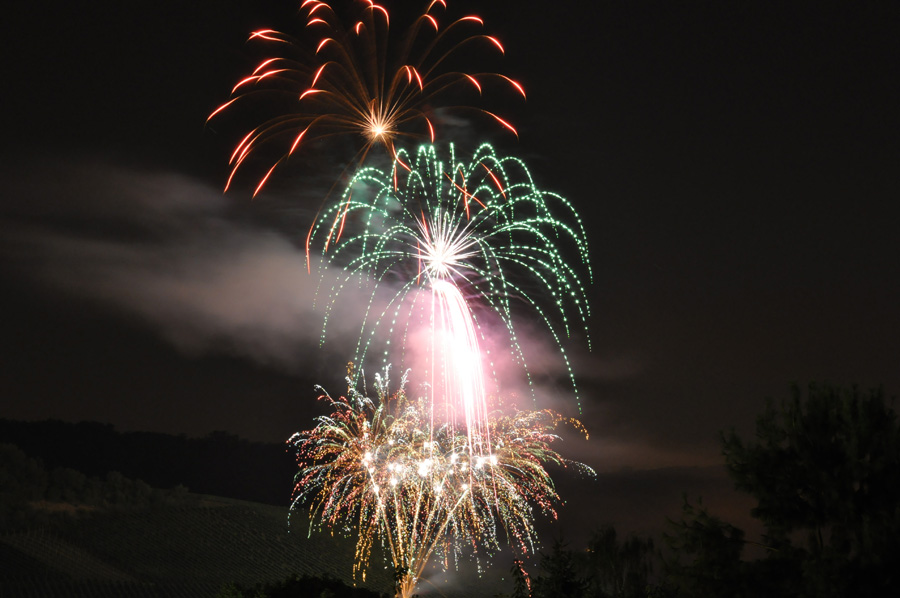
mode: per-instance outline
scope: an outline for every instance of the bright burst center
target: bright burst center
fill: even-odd
[[[393,135],[393,131],[390,119],[380,114],[373,110],[366,119],[366,123],[365,128],[367,135],[372,142],[379,141],[385,144]]]
[[[453,248],[448,246],[443,240],[439,240],[433,245],[425,248],[425,255],[426,269],[441,279],[449,277],[452,268],[459,264],[458,256],[454,253]]]
[[[418,256],[429,279],[434,280],[447,280],[460,267],[465,266],[465,261],[475,255],[473,248],[476,242],[469,234],[467,227],[461,226],[459,220],[454,221],[446,212],[437,211],[432,218],[430,223],[423,219],[419,223],[420,237],[418,241]]]

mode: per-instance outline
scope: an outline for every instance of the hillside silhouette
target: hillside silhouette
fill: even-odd
[[[289,518],[288,504],[277,506],[236,499],[188,492],[182,482],[232,489],[209,474],[198,481],[185,477],[197,463],[192,460],[218,449],[227,453],[250,445],[219,434],[197,441],[159,435],[119,435],[107,426],[45,422],[17,426],[17,422],[3,422],[6,429],[62,432],[54,440],[77,449],[68,454],[59,453],[59,444],[45,443],[43,453],[58,456],[51,467],[9,442],[0,443],[0,596],[33,597],[214,597],[231,588],[285,585],[311,579],[341,587],[361,584],[351,576],[355,541],[325,533],[309,533],[307,514],[299,509]],[[132,452],[158,448],[166,443],[198,451],[176,460],[183,467],[164,477],[165,460],[142,471],[149,477],[177,485],[161,490],[116,471],[103,471],[121,464],[130,465],[129,474],[152,460]],[[365,585],[380,594],[392,587],[388,572],[376,569],[370,572]],[[99,449],[121,453],[98,463],[82,462],[92,475],[70,468]],[[250,456],[265,455],[264,445],[248,451]],[[237,471],[241,474],[252,462],[245,458]],[[39,435],[27,439],[30,446],[41,441]]]
[[[172,488],[181,484],[192,492],[251,501],[272,505],[287,505],[290,500],[293,476],[296,469],[293,459],[282,444],[252,442],[227,432],[217,431],[201,438],[150,432],[118,432],[112,425],[93,422],[71,423],[53,420],[31,422],[0,419],[0,442],[16,445],[29,456],[40,460],[47,469],[70,468],[89,476],[104,476],[115,471],[128,478],[141,480],[155,488]]]

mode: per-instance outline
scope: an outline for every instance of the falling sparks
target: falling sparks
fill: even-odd
[[[265,178],[257,181],[255,194],[261,191],[272,172],[294,153],[303,138],[304,143],[334,135],[349,134],[363,139],[358,162],[363,162],[369,149],[382,145],[393,156],[396,142],[402,137],[435,139],[433,107],[485,115],[516,135],[516,130],[508,121],[481,108],[468,105],[453,91],[474,85],[481,97],[483,81],[492,79],[524,98],[524,87],[508,76],[490,72],[460,72],[454,63],[464,45],[480,44],[487,52],[501,56],[505,51],[498,38],[483,33],[484,20],[473,15],[444,20],[447,2],[432,2],[402,35],[403,43],[396,43],[391,33],[388,10],[370,1],[346,2],[356,14],[348,28],[339,18],[335,7],[343,2],[304,1],[299,12],[306,25],[299,38],[269,28],[251,33],[250,41],[276,51],[275,57],[270,55],[234,86],[231,98],[211,113],[208,122],[236,104],[250,102],[263,95],[276,112],[246,134],[232,157],[226,190],[230,187],[238,170],[264,146],[273,145],[273,154],[282,156],[267,166]]]
[[[408,398],[405,392],[406,375],[395,392],[390,391],[387,369],[375,378],[375,401],[351,387],[347,396],[334,399],[326,393],[321,397],[329,403],[331,414],[320,416],[314,429],[294,434],[287,443],[295,451],[299,469],[295,482],[292,510],[309,508],[312,528],[346,529],[352,524],[357,538],[354,572],[364,579],[373,549],[378,544],[398,575],[398,596],[409,597],[432,557],[446,565],[471,551],[477,559],[481,549],[489,555],[499,549],[503,537],[520,552],[533,552],[537,538],[533,524],[535,507],[555,519],[558,496],[545,465],[554,463],[592,476],[590,467],[563,458],[550,445],[560,438],[553,432],[565,419],[551,411],[518,411],[508,414],[496,412],[488,420],[491,447],[488,455],[472,453],[466,436],[450,426],[433,423],[427,400]]]
[[[466,429],[476,429],[487,413],[483,387],[475,390],[473,381],[484,375],[495,379],[490,359],[484,360],[478,345],[487,335],[485,327],[493,319],[508,338],[510,356],[528,372],[524,351],[513,324],[518,314],[536,314],[552,335],[567,366],[569,362],[562,342],[577,332],[588,337],[585,321],[589,314],[584,278],[591,278],[584,226],[569,202],[555,194],[538,189],[523,162],[513,157],[498,157],[492,146],[482,144],[467,163],[458,160],[452,144],[445,163],[434,145],[422,145],[413,157],[401,151],[389,170],[368,167],[360,170],[347,187],[342,199],[324,208],[310,230],[307,248],[320,248],[323,264],[343,268],[344,274],[323,296],[327,299],[323,343],[334,302],[361,277],[367,277],[372,291],[364,316],[354,361],[362,364],[377,341],[402,347],[412,328],[423,322],[431,329],[430,381],[436,404],[443,404],[447,420],[464,419]],[[375,298],[383,287],[392,297],[386,309],[377,308]],[[399,358],[385,349],[383,364]],[[574,373],[570,366],[567,371],[575,389]]]

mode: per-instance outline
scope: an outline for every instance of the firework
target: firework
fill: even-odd
[[[378,543],[396,571],[398,596],[411,596],[417,582],[432,557],[440,560],[444,568],[457,563],[460,556],[483,549],[489,554],[499,548],[502,533],[515,550],[533,552],[537,538],[533,525],[533,507],[555,518],[558,495],[544,465],[551,463],[593,474],[589,467],[562,458],[550,445],[558,438],[553,431],[564,418],[550,411],[521,411],[506,415],[494,413],[489,420],[491,444],[487,455],[471,452],[466,435],[447,425],[435,425],[429,416],[430,408],[426,399],[409,399],[404,391],[406,375],[395,392],[390,393],[387,367],[383,376],[375,376],[376,401],[348,386],[348,396],[333,400],[326,392],[323,397],[334,411],[318,418],[316,428],[295,434],[287,443],[295,450],[299,467],[292,508],[309,507],[312,528],[352,529],[358,536],[353,574],[365,575],[373,548]]]
[[[386,345],[382,361],[406,362],[409,340],[421,328],[429,329],[431,340],[426,375],[436,402],[445,404],[444,421],[461,421],[464,428],[483,434],[487,410],[483,377],[497,379],[493,356],[479,347],[492,323],[507,337],[511,355],[531,379],[513,320],[516,312],[536,314],[550,332],[560,350],[574,389],[574,375],[562,342],[577,332],[588,336],[585,321],[590,312],[582,277],[591,278],[584,226],[570,203],[558,195],[538,189],[524,163],[515,157],[499,157],[491,145],[484,144],[465,162],[457,159],[453,145],[443,160],[434,145],[422,145],[413,156],[400,150],[390,169],[363,168],[356,174],[339,201],[325,207],[307,235],[307,256],[320,252],[322,263],[344,269],[332,287],[319,290],[326,300],[322,342],[326,336],[335,301],[344,293],[354,293],[363,278],[370,298],[364,313],[355,360],[362,364],[377,338]]]
[[[392,154],[394,141],[404,135],[435,139],[435,130],[428,106],[444,104],[444,99],[468,86],[470,95],[481,95],[483,86],[495,79],[524,97],[524,89],[518,82],[498,73],[457,71],[460,49],[477,43],[502,55],[503,47],[497,38],[483,33],[483,19],[473,15],[447,20],[445,0],[432,0],[404,34],[404,42],[396,45],[390,42],[390,20],[387,9],[369,0],[334,2],[303,0],[300,13],[305,20],[304,35],[312,38],[308,43],[284,33],[268,29],[253,32],[249,41],[273,47],[278,54],[267,58],[233,88],[231,99],[211,113],[209,120],[236,103],[263,94],[281,111],[250,131],[236,147],[231,157],[232,170],[225,187],[227,191],[237,170],[263,145],[280,142],[280,157],[257,183],[254,196],[262,189],[274,169],[292,155],[304,142],[327,136],[350,133],[363,139],[360,161],[374,144],[385,145]],[[464,105],[452,105],[445,108],[473,110],[484,115],[514,134],[516,130],[508,121],[487,110]],[[355,14],[346,27],[333,5],[348,4]]]

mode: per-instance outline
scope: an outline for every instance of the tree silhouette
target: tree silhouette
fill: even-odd
[[[662,535],[672,554],[665,562],[666,584],[669,594],[687,598],[712,596],[723,597],[737,597],[753,595],[747,586],[745,564],[740,560],[744,544],[744,532],[714,516],[699,501],[697,506],[691,505],[685,497],[680,521],[670,521],[671,532]]]
[[[570,598],[582,598],[586,595],[587,584],[580,574],[576,556],[561,540],[557,539],[554,543],[552,550],[549,554],[542,553],[540,563],[541,575],[532,579],[531,598],[557,598],[563,596]]]
[[[900,595],[900,430],[895,412],[881,389],[863,392],[858,389],[809,385],[805,399],[799,387],[793,387],[791,399],[776,407],[771,400],[757,422],[755,442],[744,442],[733,430],[722,436],[726,466],[738,489],[755,497],[758,502],[752,513],[766,526],[766,541],[771,548],[768,564],[787,578],[798,575],[801,579],[800,595],[821,597]]]
[[[656,553],[652,539],[635,536],[630,536],[619,542],[614,526],[606,525],[594,532],[588,542],[587,551],[588,591],[587,595],[593,598],[640,598],[646,596],[651,580]]]

